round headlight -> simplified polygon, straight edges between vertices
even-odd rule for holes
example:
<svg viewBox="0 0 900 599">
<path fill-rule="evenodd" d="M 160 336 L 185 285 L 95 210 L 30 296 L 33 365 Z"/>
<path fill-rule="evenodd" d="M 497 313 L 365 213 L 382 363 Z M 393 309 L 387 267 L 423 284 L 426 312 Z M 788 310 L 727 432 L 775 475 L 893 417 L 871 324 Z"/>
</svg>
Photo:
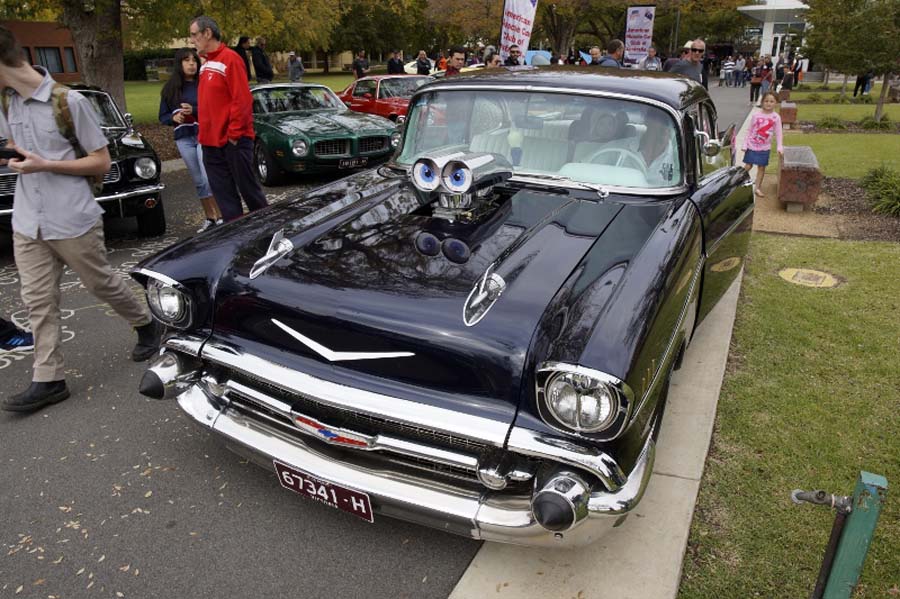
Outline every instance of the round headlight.
<svg viewBox="0 0 900 599">
<path fill-rule="evenodd" d="M 141 157 L 136 160 L 134 164 L 134 171 L 137 176 L 143 179 L 151 179 L 155 177 L 158 171 L 156 163 L 152 158 L 146 157 Z"/>
<path fill-rule="evenodd" d="M 605 383 L 581 374 L 561 372 L 551 378 L 546 387 L 546 404 L 554 418 L 564 425 L 577 431 L 586 432 L 597 432 L 609 427 L 616 420 L 619 404 L 617 392 Z"/>
<path fill-rule="evenodd" d="M 396 148 L 399 146 L 402 138 L 402 133 L 398 131 L 394 131 L 391 135 L 390 139 L 391 147 Z"/>
<path fill-rule="evenodd" d="M 302 140 L 295 140 L 292 144 L 292 152 L 295 157 L 301 157 L 305 156 L 308 152 L 308 145 L 306 141 Z"/>
<path fill-rule="evenodd" d="M 406 115 L 398 115 L 396 120 L 397 124 L 401 124 L 405 122 L 406 118 Z"/>
<path fill-rule="evenodd" d="M 152 280 L 148 283 L 147 292 L 147 297 L 150 308 L 156 318 L 168 325 L 177 327 L 189 325 L 189 309 L 188 300 L 184 293 L 172 286 L 157 280 Z"/>
</svg>

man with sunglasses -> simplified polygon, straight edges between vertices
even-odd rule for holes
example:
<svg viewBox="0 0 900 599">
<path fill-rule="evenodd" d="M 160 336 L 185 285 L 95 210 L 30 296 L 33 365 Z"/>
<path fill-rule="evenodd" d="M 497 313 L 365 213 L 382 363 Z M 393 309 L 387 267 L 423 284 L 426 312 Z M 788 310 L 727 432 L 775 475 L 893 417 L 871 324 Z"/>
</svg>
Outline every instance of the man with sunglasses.
<svg viewBox="0 0 900 599">
<path fill-rule="evenodd" d="M 679 61 L 673 65 L 670 72 L 681 74 L 693 79 L 699 83 L 703 83 L 702 79 L 703 63 L 705 52 L 705 41 L 698 39 L 685 44 L 685 49 L 690 48 L 690 55 L 685 59 Z"/>
<path fill-rule="evenodd" d="M 509 48 L 509 54 L 507 58 L 504 63 L 505 66 L 518 66 L 522 63 L 520 63 L 521 52 L 518 45 L 513 44 Z"/>
</svg>

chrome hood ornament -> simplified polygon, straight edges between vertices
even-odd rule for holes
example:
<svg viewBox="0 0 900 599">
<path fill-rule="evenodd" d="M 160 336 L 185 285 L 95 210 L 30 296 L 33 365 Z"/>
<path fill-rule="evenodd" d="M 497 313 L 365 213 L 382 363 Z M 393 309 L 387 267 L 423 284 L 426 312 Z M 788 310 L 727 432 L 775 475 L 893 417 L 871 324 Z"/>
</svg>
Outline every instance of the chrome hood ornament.
<svg viewBox="0 0 900 599">
<path fill-rule="evenodd" d="M 334 351 L 318 343 L 279 321 L 271 318 L 271 322 L 280 328 L 292 337 L 322 357 L 332 362 L 342 361 L 365 360 L 389 358 L 413 357 L 415 354 L 411 352 L 340 352 Z"/>
<path fill-rule="evenodd" d="M 475 325 L 484 317 L 500 296 L 506 287 L 506 283 L 500 275 L 493 272 L 495 264 L 491 264 L 487 269 L 482 277 L 475 285 L 467 298 L 464 308 L 463 317 L 465 325 L 470 327 Z"/>
<path fill-rule="evenodd" d="M 283 229 L 276 232 L 271 239 L 268 249 L 265 255 L 255 262 L 249 273 L 250 279 L 255 279 L 266 271 L 269 267 L 289 253 L 293 251 L 294 247 L 292 242 L 284 237 Z"/>
</svg>

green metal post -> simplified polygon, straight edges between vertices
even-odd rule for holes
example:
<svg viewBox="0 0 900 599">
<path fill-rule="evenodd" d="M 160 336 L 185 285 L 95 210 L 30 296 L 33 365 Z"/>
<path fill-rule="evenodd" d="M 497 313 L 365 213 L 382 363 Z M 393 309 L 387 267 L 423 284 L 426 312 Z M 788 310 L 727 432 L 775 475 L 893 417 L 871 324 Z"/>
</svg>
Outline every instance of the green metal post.
<svg viewBox="0 0 900 599">
<path fill-rule="evenodd" d="M 847 518 L 825 589 L 824 599 L 849 599 L 858 582 L 869 546 L 872 540 L 877 522 L 885 500 L 887 481 L 883 476 L 861 471 L 852 498 L 852 510 Z"/>
</svg>

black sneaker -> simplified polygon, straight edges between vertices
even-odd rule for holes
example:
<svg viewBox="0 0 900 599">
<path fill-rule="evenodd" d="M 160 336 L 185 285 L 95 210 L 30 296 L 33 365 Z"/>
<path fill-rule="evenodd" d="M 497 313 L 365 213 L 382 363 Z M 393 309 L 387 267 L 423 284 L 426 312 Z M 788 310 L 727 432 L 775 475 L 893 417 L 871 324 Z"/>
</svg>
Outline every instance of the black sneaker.
<svg viewBox="0 0 900 599">
<path fill-rule="evenodd" d="M 34 339 L 32 333 L 18 329 L 0 340 L 0 353 L 4 353 L 14 351 L 27 351 L 34 348 Z"/>
<path fill-rule="evenodd" d="M 138 335 L 138 340 L 132 352 L 132 360 L 136 362 L 145 361 L 154 355 L 158 350 L 162 334 L 162 327 L 154 320 L 146 325 L 134 328 Z"/>
<path fill-rule="evenodd" d="M 25 391 L 5 398 L 0 405 L 3 410 L 17 412 L 32 412 L 50 404 L 61 402 L 70 396 L 65 380 L 50 382 L 33 382 Z"/>
</svg>

